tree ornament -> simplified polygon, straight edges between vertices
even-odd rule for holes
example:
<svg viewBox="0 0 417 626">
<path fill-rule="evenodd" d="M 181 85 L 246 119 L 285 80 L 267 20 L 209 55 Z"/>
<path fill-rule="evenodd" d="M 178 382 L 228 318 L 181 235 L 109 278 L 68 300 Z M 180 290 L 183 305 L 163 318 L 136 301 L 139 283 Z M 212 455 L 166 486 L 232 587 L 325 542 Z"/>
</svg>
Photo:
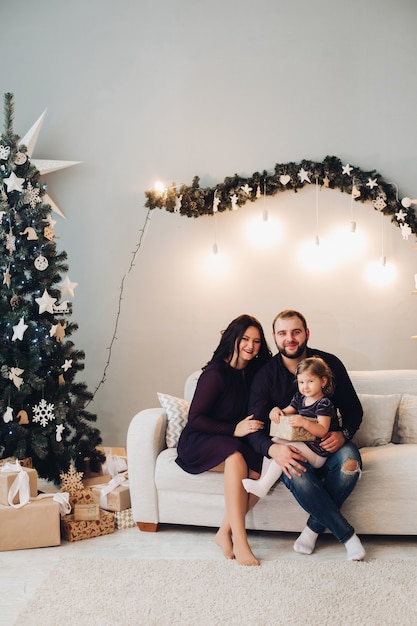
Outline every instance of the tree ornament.
<svg viewBox="0 0 417 626">
<path fill-rule="evenodd" d="M 348 162 L 347 164 L 342 167 L 342 175 L 346 175 L 351 176 L 351 171 L 353 170 L 353 166 L 352 168 Z"/>
<path fill-rule="evenodd" d="M 38 423 L 44 428 L 48 425 L 49 421 L 54 420 L 55 416 L 53 411 L 54 409 L 54 404 L 48 403 L 43 397 L 38 404 L 32 407 L 34 414 L 32 420 L 33 422 Z"/>
<path fill-rule="evenodd" d="M 45 312 L 53 313 L 53 305 L 56 301 L 57 299 L 56 298 L 52 298 L 48 293 L 46 289 L 45 289 L 43 294 L 41 298 L 35 298 L 36 303 L 39 305 L 39 314 L 41 314 Z"/>
<path fill-rule="evenodd" d="M 68 369 L 72 368 L 72 359 L 66 359 L 63 365 L 61 366 L 64 371 L 67 372 L 68 370 Z"/>
<path fill-rule="evenodd" d="M 3 274 L 3 284 L 7 285 L 7 287 L 10 287 L 11 278 L 9 270 L 7 268 Z"/>
<path fill-rule="evenodd" d="M 20 232 L 20 235 L 24 236 L 27 235 L 27 239 L 30 240 L 37 240 L 38 238 L 38 236 L 34 228 L 32 227 L 26 227 L 24 231 Z"/>
<path fill-rule="evenodd" d="M 214 193 L 212 209 L 213 213 L 215 213 L 218 211 L 218 207 L 220 203 L 220 199 L 217 195 L 216 193 L 217 189 Z"/>
<path fill-rule="evenodd" d="M 19 321 L 18 325 L 14 326 L 13 329 L 14 333 L 13 331 L 12 341 L 15 341 L 16 339 L 23 340 L 23 335 L 26 330 L 27 330 L 28 326 L 24 322 L 24 317 L 21 317 Z"/>
<path fill-rule="evenodd" d="M 10 299 L 10 304 L 12 309 L 14 310 L 18 309 L 21 305 L 22 302 L 21 297 L 17 296 L 18 295 L 13 295 Z"/>
<path fill-rule="evenodd" d="M 64 280 L 59 283 L 58 285 L 58 289 L 59 289 L 61 293 L 61 297 L 68 295 L 72 297 L 74 297 L 74 290 L 78 285 L 78 283 L 72 282 L 70 280 L 68 275 L 67 275 Z"/>
<path fill-rule="evenodd" d="M 30 181 L 27 184 L 26 191 L 25 189 L 24 195 L 25 201 L 28 202 L 32 209 L 32 210 L 35 209 L 36 205 L 42 201 L 40 195 L 40 189 L 36 187 L 33 187 Z"/>
<path fill-rule="evenodd" d="M 10 146 L 6 146 L 2 144 L 0 144 L 0 159 L 3 160 L 8 160 L 10 152 Z"/>
<path fill-rule="evenodd" d="M 62 424 L 56 424 L 56 440 L 57 442 L 61 442 L 62 440 L 62 434 L 65 428 L 66 427 Z"/>
<path fill-rule="evenodd" d="M 29 424 L 29 422 L 28 413 L 24 410 L 23 409 L 19 411 L 16 417 L 19 421 L 19 425 L 24 425 Z"/>
<path fill-rule="evenodd" d="M 22 380 L 21 375 L 24 371 L 23 369 L 16 367 L 11 367 L 9 373 L 8 377 L 18 389 L 19 389 L 22 383 L 23 383 L 23 378 Z"/>
<path fill-rule="evenodd" d="M 44 229 L 43 233 L 45 238 L 49 241 L 53 241 L 55 235 L 54 233 L 54 229 L 50 226 L 45 226 Z"/>
<path fill-rule="evenodd" d="M 46 270 L 49 265 L 48 259 L 42 255 L 38 255 L 34 261 L 34 265 L 37 270 L 42 271 Z"/>
<path fill-rule="evenodd" d="M 63 326 L 60 321 L 58 324 L 52 326 L 50 331 L 50 335 L 51 337 L 55 336 L 57 343 L 61 342 L 65 335 L 65 329 L 67 325 L 66 322 Z"/>
<path fill-rule="evenodd" d="M 238 199 L 238 198 L 236 194 L 234 192 L 232 195 L 231 193 L 231 198 L 232 210 L 236 211 L 238 208 L 238 203 L 237 205 Z"/>
<path fill-rule="evenodd" d="M 27 162 L 27 157 L 25 153 L 21 152 L 17 152 L 14 159 L 14 163 L 17 165 L 22 165 Z"/>
<path fill-rule="evenodd" d="M 16 238 L 13 234 L 11 228 L 10 229 L 9 233 L 6 234 L 6 251 L 7 249 L 11 255 L 16 249 Z"/>
<path fill-rule="evenodd" d="M 279 180 L 282 185 L 285 186 L 290 182 L 291 178 L 288 174 L 282 174 L 281 176 L 280 174 Z"/>
<path fill-rule="evenodd" d="M 4 179 L 4 184 L 6 185 L 8 193 L 10 193 L 13 191 L 17 191 L 22 192 L 22 186 L 26 179 L 22 178 L 18 178 L 14 172 L 12 172 L 9 177 Z"/>
<path fill-rule="evenodd" d="M 64 301 L 58 305 L 53 305 L 53 312 L 56 313 L 69 313 L 69 307 L 68 309 L 69 302 L 70 301 L 66 300 Z"/>
<path fill-rule="evenodd" d="M 4 423 L 8 423 L 12 421 L 13 419 L 13 411 L 12 407 L 8 406 L 3 416 L 3 419 Z"/>
</svg>

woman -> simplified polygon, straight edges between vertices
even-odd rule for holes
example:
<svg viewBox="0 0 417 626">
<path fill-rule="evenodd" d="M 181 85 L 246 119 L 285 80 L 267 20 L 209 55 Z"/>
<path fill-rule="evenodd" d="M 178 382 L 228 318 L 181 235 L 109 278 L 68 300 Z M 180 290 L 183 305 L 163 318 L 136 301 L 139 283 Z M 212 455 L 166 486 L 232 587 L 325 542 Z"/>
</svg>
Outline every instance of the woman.
<svg viewBox="0 0 417 626">
<path fill-rule="evenodd" d="M 245 439 L 246 435 L 264 427 L 263 423 L 246 414 L 249 388 L 256 371 L 272 357 L 261 325 L 255 317 L 244 314 L 233 320 L 222 334 L 220 342 L 208 364 L 203 368 L 189 411 L 188 421 L 179 439 L 177 463 L 183 470 L 193 474 L 209 471 L 224 471 L 225 516 L 215 538 L 216 543 L 221 547 L 226 558 L 235 558 L 240 565 L 257 566 L 259 562 L 253 554 L 248 543 L 245 525 L 246 512 L 259 500 L 256 496 L 247 494 L 242 483 L 243 478 L 258 478 L 263 458 L 252 450 Z"/>
</svg>

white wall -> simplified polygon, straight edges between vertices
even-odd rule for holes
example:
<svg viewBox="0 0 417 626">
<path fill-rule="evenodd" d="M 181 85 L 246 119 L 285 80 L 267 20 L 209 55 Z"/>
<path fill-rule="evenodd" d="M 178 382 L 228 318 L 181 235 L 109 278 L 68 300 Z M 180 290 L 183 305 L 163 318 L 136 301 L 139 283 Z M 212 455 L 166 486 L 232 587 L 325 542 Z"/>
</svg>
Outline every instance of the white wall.
<svg viewBox="0 0 417 626">
<path fill-rule="evenodd" d="M 80 325 L 73 341 L 86 352 L 85 380 L 94 392 L 107 365 L 105 378 L 92 405 L 106 445 L 123 445 L 131 416 L 139 409 L 156 404 L 156 390 L 181 395 L 184 377 L 209 359 L 219 339 L 219 332 L 236 315 L 246 311 L 259 317 L 269 335 L 272 317 L 282 308 L 295 307 L 305 312 L 312 332 L 311 345 L 337 353 L 350 369 L 415 368 L 417 344 L 409 339 L 417 330 L 417 297 L 411 297 L 417 265 L 415 239 L 404 242 L 398 229 L 385 217 L 385 238 L 389 258 L 399 266 L 397 282 L 385 289 L 368 286 L 361 274 L 368 259 L 380 256 L 380 215 L 370 206 L 354 206 L 358 225 L 368 236 L 368 248 L 362 257 L 318 276 L 299 266 L 296 252 L 300 242 L 315 235 L 315 189 L 285 193 L 268 200 L 270 216 L 280 221 L 284 236 L 273 249 L 256 249 L 244 238 L 247 221 L 262 211 L 258 203 L 218 216 L 218 245 L 231 263 L 216 276 L 203 268 L 214 238 L 214 218 L 191 219 L 154 210 L 132 271 L 128 272 L 146 215 L 144 192 L 157 180 L 188 184 L 199 174 L 202 185 L 212 185 L 235 173 L 246 175 L 286 162 L 334 155 L 364 170 L 377 169 L 385 180 L 397 183 L 401 196 L 417 197 L 416 52 L 417 5 L 411 0 L 352 0 L 348 3 L 327 0 L 288 2 L 281 0 L 160 0 L 74 0 L 66 4 L 52 0 L 2 2 L 2 60 L 0 71 L 2 91 L 15 93 L 15 132 L 22 136 L 46 108 L 48 112 L 33 157 L 83 161 L 82 165 L 47 176 L 48 191 L 68 217 L 56 225 L 58 247 L 68 252 L 71 280 L 80 283 L 75 292 L 73 320 Z M 322 237 L 335 225 L 350 220 L 350 199 L 344 194 L 324 190 L 319 199 Z M 117 334 L 109 355 L 121 295 Z M 123 295 L 119 287 L 125 275 Z"/>
</svg>

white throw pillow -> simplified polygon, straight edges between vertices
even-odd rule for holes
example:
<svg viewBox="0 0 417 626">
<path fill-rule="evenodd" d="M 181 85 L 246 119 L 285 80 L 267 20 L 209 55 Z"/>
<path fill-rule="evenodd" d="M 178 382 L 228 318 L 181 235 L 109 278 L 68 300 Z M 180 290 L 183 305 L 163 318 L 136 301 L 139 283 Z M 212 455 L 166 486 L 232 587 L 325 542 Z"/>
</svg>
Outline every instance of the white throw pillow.
<svg viewBox="0 0 417 626">
<path fill-rule="evenodd" d="M 357 394 L 362 405 L 364 413 L 361 425 L 352 440 L 359 448 L 385 445 L 391 442 L 396 414 L 401 398 L 401 394 L 374 395 L 372 394 Z"/>
<path fill-rule="evenodd" d="M 399 406 L 399 412 L 396 436 L 396 441 L 399 443 L 417 443 L 417 395 L 403 394 Z"/>
<path fill-rule="evenodd" d="M 179 437 L 187 422 L 190 403 L 186 400 L 158 392 L 157 394 L 159 402 L 164 409 L 167 415 L 166 444 L 168 448 L 173 448 L 177 447 Z"/>
</svg>

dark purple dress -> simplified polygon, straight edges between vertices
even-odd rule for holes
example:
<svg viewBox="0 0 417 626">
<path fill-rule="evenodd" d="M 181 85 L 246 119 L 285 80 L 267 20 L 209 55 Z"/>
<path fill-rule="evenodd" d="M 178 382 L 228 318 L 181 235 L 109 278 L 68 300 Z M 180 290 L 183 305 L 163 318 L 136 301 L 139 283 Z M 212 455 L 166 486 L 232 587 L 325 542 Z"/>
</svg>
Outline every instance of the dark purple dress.
<svg viewBox="0 0 417 626">
<path fill-rule="evenodd" d="M 247 416 L 248 382 L 245 378 L 245 370 L 238 370 L 223 362 L 215 362 L 209 364 L 203 371 L 198 381 L 195 393 L 189 411 L 188 421 L 179 438 L 177 464 L 185 471 L 192 474 L 198 474 L 211 469 L 221 463 L 236 450 L 241 452 L 249 468 L 259 473 L 263 458 L 253 450 L 249 445 L 246 438 L 238 438 L 233 436 L 236 424 Z"/>
</svg>

